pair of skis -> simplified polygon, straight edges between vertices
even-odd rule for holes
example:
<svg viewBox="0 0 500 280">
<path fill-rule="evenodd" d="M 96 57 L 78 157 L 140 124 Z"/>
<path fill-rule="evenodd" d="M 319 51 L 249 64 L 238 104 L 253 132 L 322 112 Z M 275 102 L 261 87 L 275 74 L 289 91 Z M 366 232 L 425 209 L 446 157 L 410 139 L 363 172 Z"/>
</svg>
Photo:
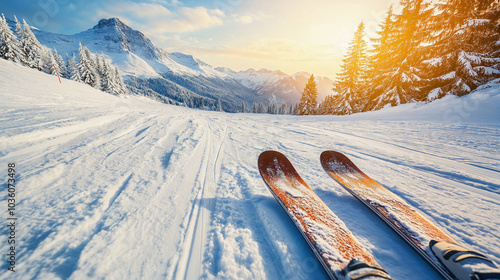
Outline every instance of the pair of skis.
<svg viewBox="0 0 500 280">
<path fill-rule="evenodd" d="M 258 165 L 260 173 L 266 184 L 278 202 L 294 223 L 316 256 L 331 279 L 367 280 L 372 279 L 392 279 L 385 270 L 380 267 L 374 258 L 357 240 L 341 221 L 322 201 L 302 179 L 286 156 L 276 151 L 266 151 L 259 156 Z M 326 172 L 339 184 L 381 218 L 447 280 L 481 280 L 500 279 L 500 271 L 496 264 L 480 253 L 464 249 L 458 243 L 421 215 L 405 201 L 379 184 L 364 173 L 348 158 L 340 152 L 326 151 L 321 154 L 320 161 Z"/>
</svg>

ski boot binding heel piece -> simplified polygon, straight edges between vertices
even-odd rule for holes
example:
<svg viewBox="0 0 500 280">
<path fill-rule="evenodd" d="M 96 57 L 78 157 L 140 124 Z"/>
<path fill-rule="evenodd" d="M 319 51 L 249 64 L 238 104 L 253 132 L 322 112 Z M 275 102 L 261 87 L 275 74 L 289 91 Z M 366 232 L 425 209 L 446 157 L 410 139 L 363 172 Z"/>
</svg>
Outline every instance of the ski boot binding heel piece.
<svg viewBox="0 0 500 280">
<path fill-rule="evenodd" d="M 435 255 L 446 268 L 459 280 L 500 280 L 500 270 L 495 263 L 483 254 L 470 250 L 464 248 L 457 244 L 446 242 L 440 242 L 433 240 L 429 243 L 429 246 Z"/>
<path fill-rule="evenodd" d="M 348 264 L 341 273 L 345 280 L 381 280 L 392 279 L 382 267 L 369 265 L 363 262 L 353 259 Z"/>
</svg>

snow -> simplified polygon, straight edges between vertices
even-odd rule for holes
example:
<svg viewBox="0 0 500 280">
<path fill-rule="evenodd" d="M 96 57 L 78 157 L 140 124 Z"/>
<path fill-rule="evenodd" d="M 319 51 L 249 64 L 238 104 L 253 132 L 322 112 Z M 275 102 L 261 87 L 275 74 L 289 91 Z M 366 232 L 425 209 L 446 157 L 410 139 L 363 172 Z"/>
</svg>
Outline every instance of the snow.
<svg viewBox="0 0 500 280">
<path fill-rule="evenodd" d="M 495 81 L 464 97 L 448 96 L 430 103 L 413 103 L 350 116 L 312 116 L 308 117 L 255 114 L 231 114 L 195 110 L 162 104 L 137 96 L 114 96 L 96 90 L 84 84 L 63 79 L 60 85 L 56 77 L 0 59 L 0 159 L 4 167 L 10 162 L 16 162 L 17 200 L 16 214 L 18 218 L 16 279 L 69 279 L 198 279 L 327 279 L 325 273 L 299 232 L 268 190 L 257 170 L 257 158 L 261 152 L 269 149 L 278 150 L 288 156 L 303 179 L 352 232 L 394 279 L 442 279 L 406 243 L 364 206 L 340 187 L 322 170 L 318 155 L 325 150 L 338 150 L 349 156 L 361 170 L 409 203 L 465 247 L 484 253 L 499 264 L 500 260 L 500 218 L 500 140 L 500 84 Z M 12 278 L 3 261 L 1 279 Z M 0 235 L 0 243 L 6 251 L 6 235 Z M 1 205 L 6 208 L 6 191 L 2 191 Z"/>
</svg>

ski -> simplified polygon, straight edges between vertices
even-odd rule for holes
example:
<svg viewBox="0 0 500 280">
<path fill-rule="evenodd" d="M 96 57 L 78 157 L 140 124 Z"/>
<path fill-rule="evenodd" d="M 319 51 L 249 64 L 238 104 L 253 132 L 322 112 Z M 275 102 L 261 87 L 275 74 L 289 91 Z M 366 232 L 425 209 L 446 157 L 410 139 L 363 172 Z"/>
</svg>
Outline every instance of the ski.
<svg viewBox="0 0 500 280">
<path fill-rule="evenodd" d="M 357 240 L 344 224 L 324 203 L 302 179 L 286 156 L 276 151 L 266 151 L 259 156 L 258 167 L 263 180 L 277 201 L 293 222 L 331 279 L 339 280 L 344 279 L 358 280 L 367 279 L 393 279 L 377 263 L 374 258 Z"/>
<path fill-rule="evenodd" d="M 370 209 L 384 221 L 427 261 L 446 279 L 470 280 L 475 279 L 500 279 L 500 271 L 494 262 L 490 260 L 485 256 L 473 251 L 465 249 L 431 222 L 420 214 L 404 200 L 375 181 L 363 172 L 344 154 L 334 151 L 325 151 L 320 155 L 321 164 L 327 173 L 346 190 Z"/>
</svg>

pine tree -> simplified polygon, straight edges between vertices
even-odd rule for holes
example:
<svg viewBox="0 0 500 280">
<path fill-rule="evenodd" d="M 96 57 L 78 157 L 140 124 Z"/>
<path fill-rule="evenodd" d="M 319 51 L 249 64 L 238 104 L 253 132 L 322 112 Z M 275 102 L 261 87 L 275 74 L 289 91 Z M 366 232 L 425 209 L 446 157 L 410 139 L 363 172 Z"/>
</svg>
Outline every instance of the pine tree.
<svg viewBox="0 0 500 280">
<path fill-rule="evenodd" d="M 366 79 L 368 68 L 367 45 L 366 41 L 364 39 L 364 24 L 362 21 L 359 25 L 352 41 L 349 45 L 348 51 L 343 61 L 342 70 L 338 76 L 333 88 L 338 94 L 335 99 L 336 107 L 332 113 L 335 114 L 351 114 L 361 110 L 362 106 L 360 102 L 362 98 L 363 89 Z"/>
<path fill-rule="evenodd" d="M 90 52 L 87 48 L 82 46 L 80 42 L 79 49 L 79 53 L 78 68 L 81 80 L 85 83 L 90 85 L 95 88 L 100 89 L 100 82 L 98 74 L 95 67 L 95 64 L 91 56 Z"/>
<path fill-rule="evenodd" d="M 287 103 L 282 103 L 279 110 L 279 114 L 286 115 L 288 112 L 288 107 Z"/>
<path fill-rule="evenodd" d="M 370 88 L 372 92 L 369 103 L 365 106 L 364 110 L 380 109 L 389 104 L 392 106 L 422 99 L 421 87 L 422 63 L 425 57 L 425 52 L 423 46 L 429 42 L 431 33 L 428 18 L 433 14 L 429 4 L 421 0 L 402 0 L 401 3 L 403 7 L 401 14 L 396 16 L 395 21 L 386 21 L 387 25 L 384 31 L 386 36 L 388 49 L 383 52 L 390 57 L 390 64 L 383 64 L 383 68 L 374 70 L 381 74 L 375 79 Z M 390 19 L 391 15 L 386 18 Z"/>
<path fill-rule="evenodd" d="M 66 65 L 66 64 L 63 59 L 58 53 L 56 49 L 54 47 L 54 51 L 53 55 L 55 64 L 57 69 L 60 76 L 64 78 L 68 78 L 66 75 L 67 70 Z"/>
<path fill-rule="evenodd" d="M 265 107 L 263 103 L 258 103 L 257 108 L 257 113 L 263 114 L 264 112 L 265 114 Z"/>
<path fill-rule="evenodd" d="M 55 63 L 53 54 L 50 50 L 48 51 L 44 51 L 42 55 L 41 61 L 43 66 L 42 71 L 48 74 L 55 75 L 56 75 L 56 72 L 54 68 Z"/>
<path fill-rule="evenodd" d="M 8 24 L 3 13 L 0 19 L 0 57 L 17 63 L 25 61 L 25 54 L 21 48 L 21 44 L 8 25 Z"/>
<path fill-rule="evenodd" d="M 125 84 L 118 68 L 118 67 L 115 66 L 114 69 L 114 75 L 113 79 L 117 86 L 117 90 L 113 93 L 118 94 L 127 94 L 128 92 L 127 88 Z M 222 110 L 222 105 L 221 108 Z"/>
<path fill-rule="evenodd" d="M 491 1 L 483 0 L 479 2 L 483 4 L 478 6 L 482 12 L 480 17 L 489 20 L 488 27 L 486 42 L 486 47 L 487 51 L 491 57 L 496 59 L 500 58 L 500 1 Z M 495 69 L 500 70 L 500 63 L 497 61 L 495 65 Z"/>
<path fill-rule="evenodd" d="M 499 12 L 495 13 L 495 1 L 491 2 L 479 0 L 449 0 L 437 5 L 439 12 L 433 19 L 433 29 L 437 35 L 432 45 L 428 47 L 428 52 L 432 54 L 432 58 L 425 61 L 427 68 L 426 99 L 430 101 L 448 94 L 461 96 L 469 93 L 480 85 L 499 76 L 500 72 L 497 66 L 500 61 L 494 54 L 495 47 L 498 37 Z M 497 11 L 500 4 L 496 3 Z"/>
<path fill-rule="evenodd" d="M 69 78 L 74 81 L 81 82 L 82 82 L 81 76 L 79 70 L 76 56 L 73 53 L 73 56 L 68 61 L 68 69 L 70 74 Z"/>
<path fill-rule="evenodd" d="M 70 79 L 72 75 L 70 67 L 70 58 L 67 52 L 65 55 L 65 65 L 64 69 L 65 69 L 64 73 L 61 73 L 62 76 L 68 79 Z"/>
<path fill-rule="evenodd" d="M 370 39 L 373 45 L 373 49 L 371 51 L 372 55 L 369 59 L 369 69 L 368 82 L 369 86 L 366 88 L 371 90 L 383 87 L 384 83 L 384 74 L 390 71 L 392 64 L 392 57 L 395 51 L 394 43 L 395 31 L 395 22 L 393 10 L 393 6 L 391 5 L 384 21 L 380 26 L 380 30 L 376 32 L 379 37 Z"/>
<path fill-rule="evenodd" d="M 21 63 L 27 65 L 27 55 L 23 47 L 22 41 L 25 36 L 23 28 L 21 24 L 18 20 L 16 16 L 14 15 L 16 31 L 17 36 L 18 40 L 18 45 L 20 49 L 22 55 L 21 59 Z"/>
<path fill-rule="evenodd" d="M 246 112 L 246 106 L 244 101 L 243 100 L 241 108 L 241 112 L 244 113 Z"/>
<path fill-rule="evenodd" d="M 21 47 L 26 55 L 26 62 L 29 67 L 37 69 L 41 71 L 43 67 L 42 55 L 46 52 L 31 30 L 30 26 L 26 22 L 23 18 L 23 27 L 22 25 L 23 33 L 23 37 L 19 40 L 21 40 Z"/>
<path fill-rule="evenodd" d="M 316 114 L 317 100 L 317 94 L 318 94 L 316 86 L 315 79 L 313 75 L 311 75 L 302 94 L 298 107 L 298 114 L 301 115 L 312 115 Z"/>
<path fill-rule="evenodd" d="M 107 61 L 105 59 L 103 55 L 102 55 L 100 60 L 102 64 L 100 70 L 101 68 L 101 84 L 102 90 L 107 92 L 110 93 L 114 93 L 113 87 L 114 88 L 115 88 L 113 76 L 111 72 L 111 68 Z"/>
<path fill-rule="evenodd" d="M 329 95 L 325 97 L 324 101 L 320 104 L 320 108 L 321 114 L 325 115 L 329 115 L 334 114 L 337 112 L 338 112 L 338 107 L 337 100 L 336 96 L 332 95 Z"/>
<path fill-rule="evenodd" d="M 221 103 L 220 98 L 217 99 L 216 107 L 216 111 L 223 112 L 222 106 Z"/>
</svg>

